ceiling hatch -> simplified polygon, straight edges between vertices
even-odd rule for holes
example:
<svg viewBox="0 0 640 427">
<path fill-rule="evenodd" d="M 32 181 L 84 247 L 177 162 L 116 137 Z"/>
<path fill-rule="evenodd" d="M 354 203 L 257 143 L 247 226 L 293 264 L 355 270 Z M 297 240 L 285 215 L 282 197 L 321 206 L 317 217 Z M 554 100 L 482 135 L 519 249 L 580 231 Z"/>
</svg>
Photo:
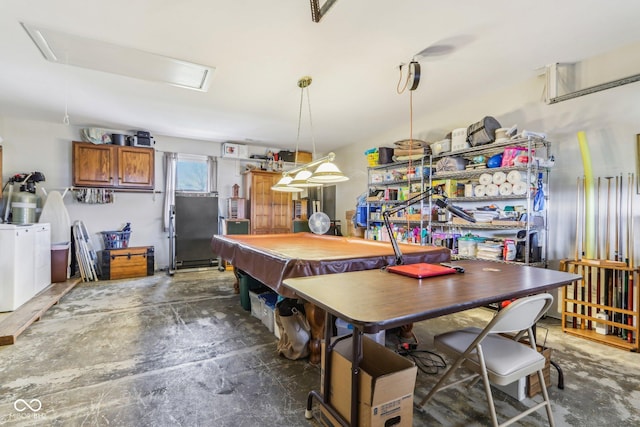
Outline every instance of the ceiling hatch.
<svg viewBox="0 0 640 427">
<path fill-rule="evenodd" d="M 60 32 L 25 23 L 21 24 L 45 58 L 53 63 L 66 64 L 149 81 L 160 82 L 174 86 L 206 92 L 209 86 L 211 77 L 215 68 L 144 51 Z"/>
</svg>

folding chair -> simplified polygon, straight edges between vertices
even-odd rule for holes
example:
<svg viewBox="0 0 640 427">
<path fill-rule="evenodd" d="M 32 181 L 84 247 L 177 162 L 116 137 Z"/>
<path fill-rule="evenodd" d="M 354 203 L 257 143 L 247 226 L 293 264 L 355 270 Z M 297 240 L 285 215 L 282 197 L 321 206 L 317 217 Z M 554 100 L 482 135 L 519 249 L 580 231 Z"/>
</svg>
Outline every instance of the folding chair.
<svg viewBox="0 0 640 427">
<path fill-rule="evenodd" d="M 474 380 L 469 387 L 482 378 L 494 427 L 506 426 L 545 406 L 550 426 L 555 426 L 543 374 L 546 359 L 537 350 L 532 327 L 546 312 L 554 300 L 550 294 L 539 294 L 516 300 L 497 313 L 484 329 L 468 328 L 449 332 L 435 336 L 434 341 L 436 349 L 457 358 L 453 364 L 419 404 L 420 409 L 439 391 L 469 380 Z M 506 385 L 537 371 L 543 397 L 543 401 L 501 424 L 498 424 L 490 383 Z M 463 363 L 473 374 L 454 382 L 446 383 L 449 378 Z M 529 346 L 518 341 L 527 333 Z M 515 334 L 512 339 L 500 334 Z"/>
</svg>

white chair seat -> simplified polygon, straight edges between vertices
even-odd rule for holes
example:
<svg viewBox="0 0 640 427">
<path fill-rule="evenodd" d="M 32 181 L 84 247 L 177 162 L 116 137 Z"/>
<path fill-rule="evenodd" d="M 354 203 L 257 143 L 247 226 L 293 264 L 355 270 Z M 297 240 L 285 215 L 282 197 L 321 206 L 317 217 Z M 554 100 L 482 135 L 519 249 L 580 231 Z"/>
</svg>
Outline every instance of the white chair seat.
<svg viewBox="0 0 640 427">
<path fill-rule="evenodd" d="M 499 385 L 507 385 L 544 367 L 546 360 L 542 354 L 523 344 L 499 335 L 492 334 L 486 336 L 482 343 L 482 348 L 486 363 L 487 372 L 492 383 Z M 434 340 L 436 349 L 454 355 L 461 354 L 466 350 L 482 331 L 480 328 L 470 327 L 461 330 L 449 332 L 436 336 Z M 472 363 L 476 366 L 469 366 L 473 371 L 480 369 L 476 351 L 467 358 L 467 365 Z"/>
<path fill-rule="evenodd" d="M 553 301 L 551 294 L 540 294 L 518 299 L 499 312 L 483 329 L 475 328 L 467 328 L 438 335 L 433 339 L 436 349 L 456 357 L 455 361 L 417 406 L 422 407 L 439 391 L 456 385 L 465 381 L 482 379 L 492 421 L 495 427 L 510 425 L 533 412 L 545 407 L 550 426 L 554 427 L 554 421 L 543 372 L 546 360 L 537 350 L 532 326 L 546 313 Z M 543 401 L 532 406 L 500 424 L 497 417 L 490 384 L 506 385 L 536 372 L 543 397 Z M 463 366 L 474 373 L 455 381 L 449 381 L 456 370 Z M 518 341 L 526 333 L 530 342 L 526 344 Z M 501 334 L 514 334 L 512 339 Z"/>
</svg>

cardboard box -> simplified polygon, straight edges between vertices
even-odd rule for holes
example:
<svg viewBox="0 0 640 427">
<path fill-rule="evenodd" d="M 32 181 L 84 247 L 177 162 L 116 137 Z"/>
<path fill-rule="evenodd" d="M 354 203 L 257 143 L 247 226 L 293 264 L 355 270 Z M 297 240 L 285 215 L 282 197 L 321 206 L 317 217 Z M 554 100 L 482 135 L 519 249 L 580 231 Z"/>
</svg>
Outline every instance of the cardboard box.
<svg viewBox="0 0 640 427">
<path fill-rule="evenodd" d="M 537 347 L 539 352 L 541 352 L 545 358 L 545 365 L 543 369 L 543 375 L 547 389 L 551 384 L 550 371 L 550 367 L 551 349 L 547 347 L 543 348 L 538 345 Z M 539 393 L 541 393 L 541 389 L 539 381 L 538 374 L 534 373 L 527 377 L 527 393 L 528 397 L 532 397 Z"/>
<path fill-rule="evenodd" d="M 350 228 L 350 237 L 353 237 L 364 238 L 365 233 L 365 229 L 364 227 L 356 226 Z"/>
<path fill-rule="evenodd" d="M 349 210 L 345 211 L 345 215 L 346 223 L 349 225 L 353 224 L 355 221 L 356 211 L 355 209 L 353 210 Z"/>
<path fill-rule="evenodd" d="M 302 151 L 298 151 L 298 163 L 302 164 L 311 162 L 313 160 L 312 153 L 310 152 Z"/>
<path fill-rule="evenodd" d="M 417 369 L 414 363 L 370 339 L 363 336 L 363 359 L 361 363 L 359 410 L 359 425 L 363 427 L 383 427 L 391 425 L 411 427 L 413 418 L 413 398 Z M 331 404 L 341 416 L 350 421 L 351 415 L 351 370 L 352 338 L 338 341 L 332 352 L 331 390 L 330 397 Z M 326 426 L 339 426 L 326 409 L 321 408 L 321 422 Z M 321 385 L 323 385 L 325 360 L 324 346 L 323 342 Z"/>
<path fill-rule="evenodd" d="M 357 217 L 356 219 L 357 210 L 347 210 L 345 213 L 345 220 L 346 218 L 345 224 L 347 225 L 346 230 L 346 235 L 350 237 L 364 237 L 363 229 L 358 230 L 359 227 L 356 224 Z"/>
<path fill-rule="evenodd" d="M 453 198 L 460 197 L 464 196 L 464 184 L 457 181 L 458 180 L 451 179 L 432 180 L 432 188 L 442 186 L 443 190 L 448 198 Z M 435 198 L 441 197 L 438 195 L 434 195 Z"/>
<path fill-rule="evenodd" d="M 291 163 L 296 162 L 296 152 L 294 151 L 280 150 L 278 153 L 280 159 L 281 159 L 285 162 L 289 162 Z M 303 151 L 297 150 L 297 164 L 303 164 L 308 163 L 312 161 L 312 153 L 310 152 Z"/>
</svg>

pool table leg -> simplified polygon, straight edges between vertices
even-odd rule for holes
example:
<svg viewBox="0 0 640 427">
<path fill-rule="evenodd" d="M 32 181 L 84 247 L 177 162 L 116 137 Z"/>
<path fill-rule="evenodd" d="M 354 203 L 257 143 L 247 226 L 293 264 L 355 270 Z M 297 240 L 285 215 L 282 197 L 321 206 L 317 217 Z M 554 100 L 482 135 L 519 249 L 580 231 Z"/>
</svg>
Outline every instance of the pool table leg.
<svg viewBox="0 0 640 427">
<path fill-rule="evenodd" d="M 309 359 L 310 364 L 318 365 L 321 361 L 321 341 L 323 337 L 325 324 L 325 311 L 311 303 L 305 301 L 305 313 L 311 329 L 311 334 L 309 345 L 310 354 Z"/>
<path fill-rule="evenodd" d="M 234 288 L 234 292 L 235 294 L 239 294 L 239 277 L 237 268 L 234 265 L 233 267 L 233 272 L 235 277 Z"/>
</svg>

